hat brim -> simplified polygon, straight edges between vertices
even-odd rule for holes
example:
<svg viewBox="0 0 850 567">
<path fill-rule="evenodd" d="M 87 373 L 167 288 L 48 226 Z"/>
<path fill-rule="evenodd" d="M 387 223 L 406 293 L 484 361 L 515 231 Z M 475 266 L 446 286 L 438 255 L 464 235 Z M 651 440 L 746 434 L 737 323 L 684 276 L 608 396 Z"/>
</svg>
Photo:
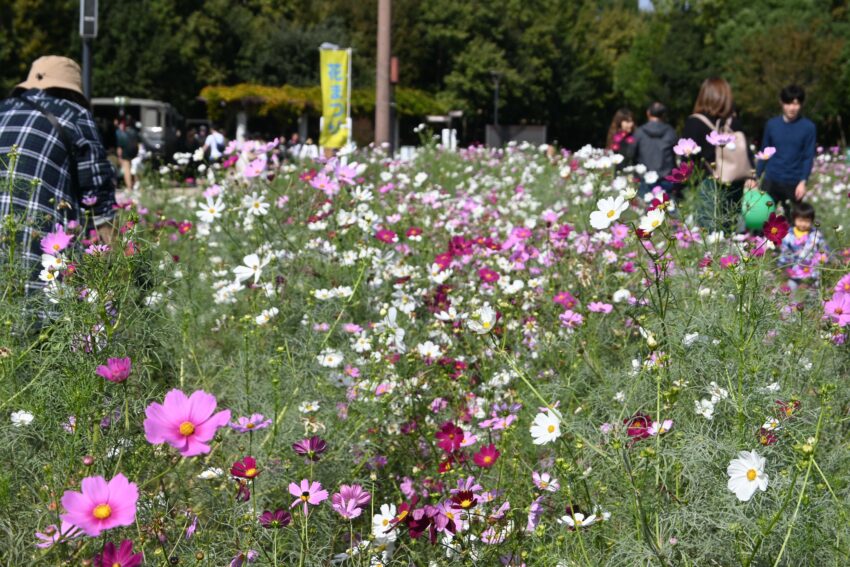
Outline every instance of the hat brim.
<svg viewBox="0 0 850 567">
<path fill-rule="evenodd" d="M 44 90 L 52 88 L 58 88 L 70 90 L 85 97 L 79 85 L 73 83 L 49 78 L 46 78 L 40 81 L 32 81 L 28 80 L 16 85 L 15 90 L 19 89 L 28 90 L 34 88 Z"/>
</svg>

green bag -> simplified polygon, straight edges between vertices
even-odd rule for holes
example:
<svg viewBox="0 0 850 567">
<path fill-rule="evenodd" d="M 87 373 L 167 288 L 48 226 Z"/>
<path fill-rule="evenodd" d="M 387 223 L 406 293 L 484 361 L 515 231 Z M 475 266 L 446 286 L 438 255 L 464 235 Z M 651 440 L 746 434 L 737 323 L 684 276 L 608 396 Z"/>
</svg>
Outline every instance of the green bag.
<svg viewBox="0 0 850 567">
<path fill-rule="evenodd" d="M 746 189 L 741 202 L 742 213 L 746 227 L 750 230 L 760 230 L 768 219 L 770 214 L 776 211 L 776 204 L 768 194 L 757 189 Z"/>
</svg>

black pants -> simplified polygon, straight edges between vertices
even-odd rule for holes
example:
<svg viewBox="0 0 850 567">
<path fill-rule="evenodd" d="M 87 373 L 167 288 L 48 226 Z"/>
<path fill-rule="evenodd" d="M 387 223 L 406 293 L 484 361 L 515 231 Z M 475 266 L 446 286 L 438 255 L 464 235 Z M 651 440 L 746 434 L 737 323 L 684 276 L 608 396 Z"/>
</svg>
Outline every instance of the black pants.
<svg viewBox="0 0 850 567">
<path fill-rule="evenodd" d="M 784 183 L 765 178 L 762 188 L 773 200 L 777 205 L 781 203 L 785 217 L 790 217 L 791 211 L 791 203 L 797 203 L 800 201 L 796 197 L 795 193 L 797 184 Z"/>
</svg>

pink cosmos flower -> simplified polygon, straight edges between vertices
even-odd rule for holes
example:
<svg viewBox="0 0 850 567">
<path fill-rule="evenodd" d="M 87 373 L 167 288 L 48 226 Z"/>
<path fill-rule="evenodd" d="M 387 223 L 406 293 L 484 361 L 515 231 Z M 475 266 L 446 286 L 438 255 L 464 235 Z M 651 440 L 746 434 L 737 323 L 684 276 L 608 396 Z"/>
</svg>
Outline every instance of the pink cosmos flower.
<svg viewBox="0 0 850 567">
<path fill-rule="evenodd" d="M 553 302 L 562 305 L 565 309 L 570 309 L 576 306 L 578 302 L 576 298 L 570 293 L 566 291 L 561 291 L 556 294 L 553 298 Z"/>
<path fill-rule="evenodd" d="M 736 254 L 725 256 L 720 258 L 720 266 L 724 269 L 736 266 L 739 264 L 740 259 Z"/>
<path fill-rule="evenodd" d="M 267 419 L 262 414 L 256 413 L 249 417 L 243 416 L 238 418 L 236 422 L 232 422 L 228 425 L 236 431 L 240 433 L 244 433 L 265 428 L 272 424 L 272 419 Z"/>
<path fill-rule="evenodd" d="M 103 553 L 96 555 L 94 562 L 94 567 L 136 567 L 142 564 L 144 558 L 143 553 L 133 553 L 133 542 L 129 540 L 123 540 L 116 551 L 114 542 L 107 542 L 103 549 Z"/>
<path fill-rule="evenodd" d="M 362 507 L 369 503 L 371 499 L 371 495 L 360 486 L 361 485 L 341 485 L 340 492 L 332 495 L 332 505 L 333 509 L 346 519 L 352 519 L 360 516 L 362 512 Z"/>
<path fill-rule="evenodd" d="M 96 370 L 96 373 L 109 381 L 116 383 L 120 383 L 127 379 L 131 371 L 132 365 L 131 360 L 128 356 L 124 358 L 109 358 L 106 365 L 99 365 Z"/>
<path fill-rule="evenodd" d="M 495 445 L 491 443 L 490 445 L 484 446 L 473 456 L 473 460 L 476 465 L 483 468 L 491 468 L 497 461 L 500 456 L 500 452 L 496 449 Z"/>
<path fill-rule="evenodd" d="M 667 432 L 672 428 L 673 422 L 670 418 L 662 422 L 654 421 L 648 430 L 649 435 L 652 436 L 663 434 Z"/>
<path fill-rule="evenodd" d="M 305 516 L 308 514 L 308 504 L 315 506 L 328 499 L 328 491 L 323 489 L 320 483 L 315 481 L 312 482 L 307 479 L 303 479 L 300 484 L 290 483 L 289 488 L 290 494 L 296 498 L 289 507 L 292 508 L 301 503 L 303 504 L 303 512 Z"/>
<path fill-rule="evenodd" d="M 546 472 L 542 473 L 538 473 L 537 471 L 533 471 L 532 478 L 535 485 L 539 490 L 550 492 L 556 492 L 560 489 L 560 485 L 557 479 L 552 478 L 550 474 Z"/>
<path fill-rule="evenodd" d="M 135 520 L 138 491 L 137 485 L 128 481 L 124 475 L 119 473 L 108 482 L 101 476 L 84 478 L 81 483 L 81 492 L 65 491 L 60 503 L 68 511 L 60 516 L 61 520 L 65 521 L 78 527 L 89 536 L 96 537 L 103 531 L 116 527 L 132 525 Z"/>
<path fill-rule="evenodd" d="M 610 304 L 599 302 L 592 302 L 588 304 L 588 310 L 592 312 L 600 313 L 604 313 L 606 314 L 611 312 L 614 307 Z"/>
<path fill-rule="evenodd" d="M 840 293 L 835 293 L 832 298 L 824 303 L 824 317 L 830 319 L 840 327 L 843 327 L 850 323 L 850 294 Z"/>
<path fill-rule="evenodd" d="M 50 255 L 55 255 L 67 248 L 74 236 L 64 232 L 64 227 L 60 224 L 56 224 L 54 232 L 49 233 L 41 240 L 40 245 L 43 252 Z"/>
<path fill-rule="evenodd" d="M 175 389 L 166 394 L 163 404 L 153 403 L 146 408 L 146 417 L 144 424 L 146 439 L 153 444 L 167 443 L 178 449 L 183 457 L 188 457 L 208 453 L 211 447 L 205 443 L 212 439 L 219 428 L 228 424 L 231 414 L 229 409 L 214 414 L 217 403 L 215 396 L 200 390 L 195 392 L 189 397 L 182 391 Z"/>
<path fill-rule="evenodd" d="M 568 309 L 563 313 L 559 316 L 562 326 L 569 328 L 575 328 L 580 326 L 583 322 L 583 316 Z"/>
<path fill-rule="evenodd" d="M 459 449 L 464 438 L 464 434 L 463 430 L 455 425 L 451 422 L 446 422 L 441 425 L 440 431 L 434 434 L 438 441 L 437 446 L 447 453 L 451 453 Z"/>
<path fill-rule="evenodd" d="M 834 292 L 839 293 L 850 293 L 850 274 L 847 274 L 840 279 L 839 279 L 834 288 Z"/>
</svg>

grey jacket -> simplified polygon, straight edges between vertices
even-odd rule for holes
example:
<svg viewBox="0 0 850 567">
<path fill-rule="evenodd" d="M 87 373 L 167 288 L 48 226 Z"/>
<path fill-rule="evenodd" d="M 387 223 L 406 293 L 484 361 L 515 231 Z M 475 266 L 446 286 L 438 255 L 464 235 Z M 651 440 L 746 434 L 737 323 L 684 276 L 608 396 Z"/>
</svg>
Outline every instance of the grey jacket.
<svg viewBox="0 0 850 567">
<path fill-rule="evenodd" d="M 645 165 L 648 171 L 654 171 L 662 178 L 670 173 L 675 166 L 675 160 L 673 149 L 678 140 L 676 132 L 669 124 L 659 121 L 650 121 L 638 128 L 634 137 L 634 163 Z"/>
</svg>

